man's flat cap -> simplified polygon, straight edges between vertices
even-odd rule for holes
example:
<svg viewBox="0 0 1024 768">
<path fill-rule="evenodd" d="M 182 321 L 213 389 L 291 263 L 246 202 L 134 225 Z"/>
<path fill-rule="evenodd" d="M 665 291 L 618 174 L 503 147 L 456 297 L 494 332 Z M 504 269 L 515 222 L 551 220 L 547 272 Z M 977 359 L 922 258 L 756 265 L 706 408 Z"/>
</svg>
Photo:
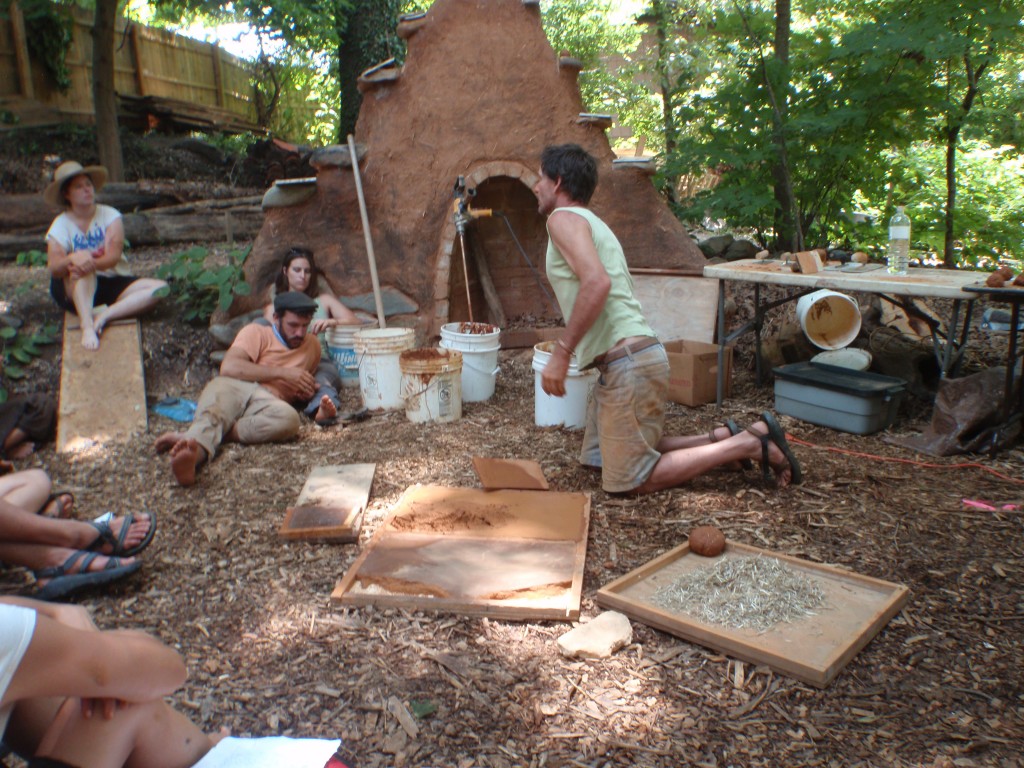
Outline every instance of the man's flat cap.
<svg viewBox="0 0 1024 768">
<path fill-rule="evenodd" d="M 273 303 L 275 312 L 279 315 L 286 311 L 290 311 L 299 314 L 311 314 L 315 312 L 317 308 L 317 302 L 302 292 L 294 291 L 288 291 L 280 294 L 276 296 Z"/>
</svg>

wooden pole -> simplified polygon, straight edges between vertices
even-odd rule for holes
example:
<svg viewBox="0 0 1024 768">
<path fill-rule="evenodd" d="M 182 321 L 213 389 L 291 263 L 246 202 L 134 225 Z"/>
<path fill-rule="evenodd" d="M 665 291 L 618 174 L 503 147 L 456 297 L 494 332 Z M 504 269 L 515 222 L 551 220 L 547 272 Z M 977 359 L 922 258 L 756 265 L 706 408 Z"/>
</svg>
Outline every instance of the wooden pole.
<svg viewBox="0 0 1024 768">
<path fill-rule="evenodd" d="M 34 89 L 32 81 L 31 68 L 27 45 L 27 39 L 22 12 L 16 0 L 10 3 L 10 13 L 12 40 L 15 53 L 16 65 L 19 84 L 20 95 L 28 99 L 34 98 Z"/>
<path fill-rule="evenodd" d="M 132 56 L 135 72 L 135 80 L 139 97 L 147 96 L 144 63 L 141 51 L 141 44 L 138 25 L 130 21 L 130 39 Z"/>
<path fill-rule="evenodd" d="M 224 107 L 224 93 L 219 44 L 214 43 L 211 50 L 211 54 L 213 67 L 215 94 L 215 102 L 217 107 Z"/>
<path fill-rule="evenodd" d="M 359 168 L 359 160 L 353 135 L 349 133 L 347 137 L 360 210 L 361 220 L 375 300 L 378 317 L 379 328 L 385 328 L 386 324 L 372 240 Z"/>
</svg>

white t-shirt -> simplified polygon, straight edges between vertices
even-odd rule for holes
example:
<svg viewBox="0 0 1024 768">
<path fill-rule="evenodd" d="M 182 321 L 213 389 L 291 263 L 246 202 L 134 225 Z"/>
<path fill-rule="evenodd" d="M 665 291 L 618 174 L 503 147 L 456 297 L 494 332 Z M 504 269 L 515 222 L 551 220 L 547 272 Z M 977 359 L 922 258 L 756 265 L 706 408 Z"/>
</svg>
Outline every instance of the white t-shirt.
<svg viewBox="0 0 1024 768">
<path fill-rule="evenodd" d="M 114 208 L 101 204 L 96 206 L 96 211 L 86 231 L 81 230 L 67 213 L 61 213 L 53 222 L 47 233 L 47 239 L 53 239 L 69 254 L 77 250 L 93 250 L 105 244 L 107 231 L 111 224 L 121 218 L 121 214 Z M 110 276 L 121 275 L 130 275 L 125 258 L 122 253 L 122 257 L 112 269 L 97 272 L 98 275 Z"/>
<path fill-rule="evenodd" d="M 28 608 L 4 604 L 0 604 L 0 698 L 4 695 L 31 641 L 36 621 L 36 612 Z M 0 709 L 0 738 L 4 733 L 14 705 L 12 703 Z"/>
</svg>

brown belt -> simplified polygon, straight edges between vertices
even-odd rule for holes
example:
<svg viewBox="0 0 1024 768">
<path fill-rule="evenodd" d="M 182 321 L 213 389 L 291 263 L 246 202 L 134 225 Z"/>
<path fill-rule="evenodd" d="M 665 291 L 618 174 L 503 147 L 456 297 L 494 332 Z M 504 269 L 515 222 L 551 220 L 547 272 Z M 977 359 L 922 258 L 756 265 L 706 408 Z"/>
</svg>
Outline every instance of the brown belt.
<svg viewBox="0 0 1024 768">
<path fill-rule="evenodd" d="M 634 354 L 660 343 L 659 339 L 652 337 L 647 337 L 630 344 L 615 348 L 604 354 L 594 359 L 594 365 L 606 365 L 630 354 Z"/>
</svg>

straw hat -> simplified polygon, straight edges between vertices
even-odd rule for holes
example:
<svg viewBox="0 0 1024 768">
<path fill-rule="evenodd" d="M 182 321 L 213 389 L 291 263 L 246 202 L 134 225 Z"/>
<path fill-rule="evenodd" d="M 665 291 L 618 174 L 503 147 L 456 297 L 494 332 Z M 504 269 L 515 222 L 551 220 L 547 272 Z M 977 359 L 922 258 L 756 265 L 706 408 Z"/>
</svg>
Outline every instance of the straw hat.
<svg viewBox="0 0 1024 768">
<path fill-rule="evenodd" d="M 44 200 L 51 205 L 64 208 L 65 204 L 62 193 L 63 186 L 72 179 L 80 175 L 88 175 L 97 191 L 103 187 L 107 180 L 109 174 L 104 166 L 90 166 L 84 167 L 76 161 L 66 161 L 57 167 L 54 173 L 54 179 L 46 188 L 43 193 Z"/>
</svg>

